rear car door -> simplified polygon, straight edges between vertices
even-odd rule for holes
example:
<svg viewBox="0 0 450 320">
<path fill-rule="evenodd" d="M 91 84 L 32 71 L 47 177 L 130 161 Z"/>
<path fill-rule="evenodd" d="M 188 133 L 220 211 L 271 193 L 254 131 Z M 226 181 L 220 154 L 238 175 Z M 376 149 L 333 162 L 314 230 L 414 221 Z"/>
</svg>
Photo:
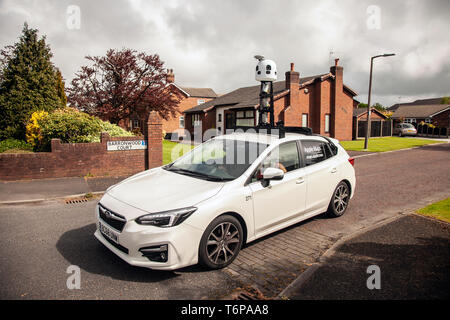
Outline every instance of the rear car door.
<svg viewBox="0 0 450 320">
<path fill-rule="evenodd" d="M 274 149 L 263 161 L 255 173 L 249 186 L 251 188 L 254 207 L 254 212 L 255 230 L 256 234 L 263 232 L 270 229 L 278 224 L 288 220 L 303 212 L 305 208 L 305 198 L 306 192 L 305 173 L 299 152 L 297 141 L 291 141 L 282 144 Z M 264 169 L 270 167 L 280 168 L 285 171 L 283 179 L 278 181 L 271 181 L 269 187 L 264 187 L 261 183 L 261 176 Z"/>
<path fill-rule="evenodd" d="M 307 212 L 311 212 L 319 209 L 323 209 L 327 207 L 332 196 L 333 191 L 339 182 L 340 176 L 337 158 L 328 145 L 328 142 L 320 140 L 301 140 L 301 149 L 305 164 L 305 177 L 307 185 L 306 196 L 306 203 L 305 207 Z"/>
</svg>

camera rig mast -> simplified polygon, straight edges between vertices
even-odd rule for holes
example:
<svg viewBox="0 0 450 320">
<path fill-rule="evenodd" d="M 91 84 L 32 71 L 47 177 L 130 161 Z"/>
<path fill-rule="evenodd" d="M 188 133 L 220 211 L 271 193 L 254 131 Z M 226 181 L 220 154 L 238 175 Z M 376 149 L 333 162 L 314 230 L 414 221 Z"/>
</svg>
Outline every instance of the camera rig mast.
<svg viewBox="0 0 450 320">
<path fill-rule="evenodd" d="M 277 132 L 278 132 L 280 138 L 284 138 L 286 132 L 293 132 L 312 135 L 312 131 L 310 128 L 302 127 L 285 127 L 283 121 L 278 121 L 275 125 L 274 114 L 274 107 L 273 84 L 277 79 L 277 69 L 274 61 L 266 59 L 260 55 L 256 55 L 255 57 L 258 61 L 255 73 L 255 79 L 261 82 L 259 98 L 258 117 L 258 123 L 256 127 L 257 132 L 263 132 L 271 134 Z"/>
</svg>

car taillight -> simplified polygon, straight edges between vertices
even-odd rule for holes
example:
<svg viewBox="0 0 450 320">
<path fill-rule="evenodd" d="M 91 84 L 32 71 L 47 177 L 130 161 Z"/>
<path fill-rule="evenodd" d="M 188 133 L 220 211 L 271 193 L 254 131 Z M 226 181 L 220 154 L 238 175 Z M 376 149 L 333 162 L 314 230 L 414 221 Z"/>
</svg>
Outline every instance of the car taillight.
<svg viewBox="0 0 450 320">
<path fill-rule="evenodd" d="M 353 167 L 354 165 L 355 159 L 352 157 L 351 156 L 348 160 Z"/>
</svg>

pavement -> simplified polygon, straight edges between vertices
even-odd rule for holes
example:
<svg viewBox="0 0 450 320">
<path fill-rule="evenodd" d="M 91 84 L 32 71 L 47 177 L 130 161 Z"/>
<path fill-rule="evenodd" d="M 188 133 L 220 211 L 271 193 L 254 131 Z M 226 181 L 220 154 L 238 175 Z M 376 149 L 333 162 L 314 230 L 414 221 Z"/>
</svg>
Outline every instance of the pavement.
<svg viewBox="0 0 450 320">
<path fill-rule="evenodd" d="M 68 204 L 62 199 L 54 199 L 54 195 L 44 192 L 44 186 L 31 181 L 27 191 L 23 184 L 9 182 L 1 184 L 1 195 L 9 188 L 9 195 L 18 199 L 18 194 L 51 198 L 54 200 L 31 203 L 0 203 L 2 244 L 0 251 L 0 299 L 206 299 L 229 298 L 241 288 L 249 286 L 257 289 L 266 297 L 275 298 L 287 287 L 305 274 L 313 275 L 323 256 L 333 251 L 334 246 L 344 239 L 379 224 L 403 216 L 407 213 L 448 197 L 450 193 L 450 143 L 394 152 L 376 154 L 357 158 L 355 162 L 357 189 L 345 215 L 336 219 L 329 219 L 322 215 L 295 225 L 258 240 L 244 247 L 235 261 L 223 270 L 208 271 L 196 266 L 170 272 L 155 271 L 129 266 L 94 239 L 95 226 L 93 213 L 98 197 L 85 202 Z M 105 189 L 101 184 L 113 184 L 115 178 L 103 181 L 92 178 L 75 178 L 72 185 L 84 186 L 77 189 L 77 193 Z M 66 271 L 71 264 L 81 268 L 81 290 L 68 290 L 66 283 L 68 275 Z M 58 195 L 63 196 L 71 192 L 58 189 L 67 187 L 59 178 L 42 181 L 59 191 Z M 382 266 L 382 289 L 388 285 L 384 280 L 384 266 Z M 402 230 L 398 237 L 409 231 Z"/>
<path fill-rule="evenodd" d="M 126 176 L 120 176 L 116 177 L 75 177 L 48 179 L 44 179 L 23 181 L 0 181 L 0 204 L 15 203 L 44 201 L 59 198 L 70 197 L 92 193 L 104 192 L 110 186 L 126 178 Z"/>
<path fill-rule="evenodd" d="M 319 264 L 315 266 L 313 272 L 306 272 L 281 294 L 284 298 L 295 299 L 331 299 L 336 300 L 361 299 L 365 300 L 384 299 L 394 300 L 398 299 L 445 300 L 450 299 L 450 275 L 448 271 L 450 267 L 450 224 L 432 219 L 410 214 L 348 239 L 334 248 L 330 252 Z M 368 272 L 368 267 L 374 265 L 379 267 L 379 288 L 368 288 L 367 283 L 369 277 L 373 275 L 373 271 Z M 370 284 L 376 281 L 371 279 Z"/>
</svg>

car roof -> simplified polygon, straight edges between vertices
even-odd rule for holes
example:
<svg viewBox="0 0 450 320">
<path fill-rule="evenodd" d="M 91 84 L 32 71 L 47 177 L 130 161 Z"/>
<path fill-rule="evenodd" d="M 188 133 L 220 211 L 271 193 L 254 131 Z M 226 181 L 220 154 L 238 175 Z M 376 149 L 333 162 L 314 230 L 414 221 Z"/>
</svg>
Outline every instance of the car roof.
<svg viewBox="0 0 450 320">
<path fill-rule="evenodd" d="M 304 140 L 311 140 L 326 141 L 326 139 L 320 136 L 299 134 L 297 133 L 286 133 L 284 138 L 280 139 L 277 134 L 272 134 L 244 132 L 233 132 L 233 133 L 222 135 L 215 137 L 215 139 L 239 140 L 243 140 L 247 141 L 260 143 L 269 144 L 279 143 L 287 141 Z"/>
</svg>

